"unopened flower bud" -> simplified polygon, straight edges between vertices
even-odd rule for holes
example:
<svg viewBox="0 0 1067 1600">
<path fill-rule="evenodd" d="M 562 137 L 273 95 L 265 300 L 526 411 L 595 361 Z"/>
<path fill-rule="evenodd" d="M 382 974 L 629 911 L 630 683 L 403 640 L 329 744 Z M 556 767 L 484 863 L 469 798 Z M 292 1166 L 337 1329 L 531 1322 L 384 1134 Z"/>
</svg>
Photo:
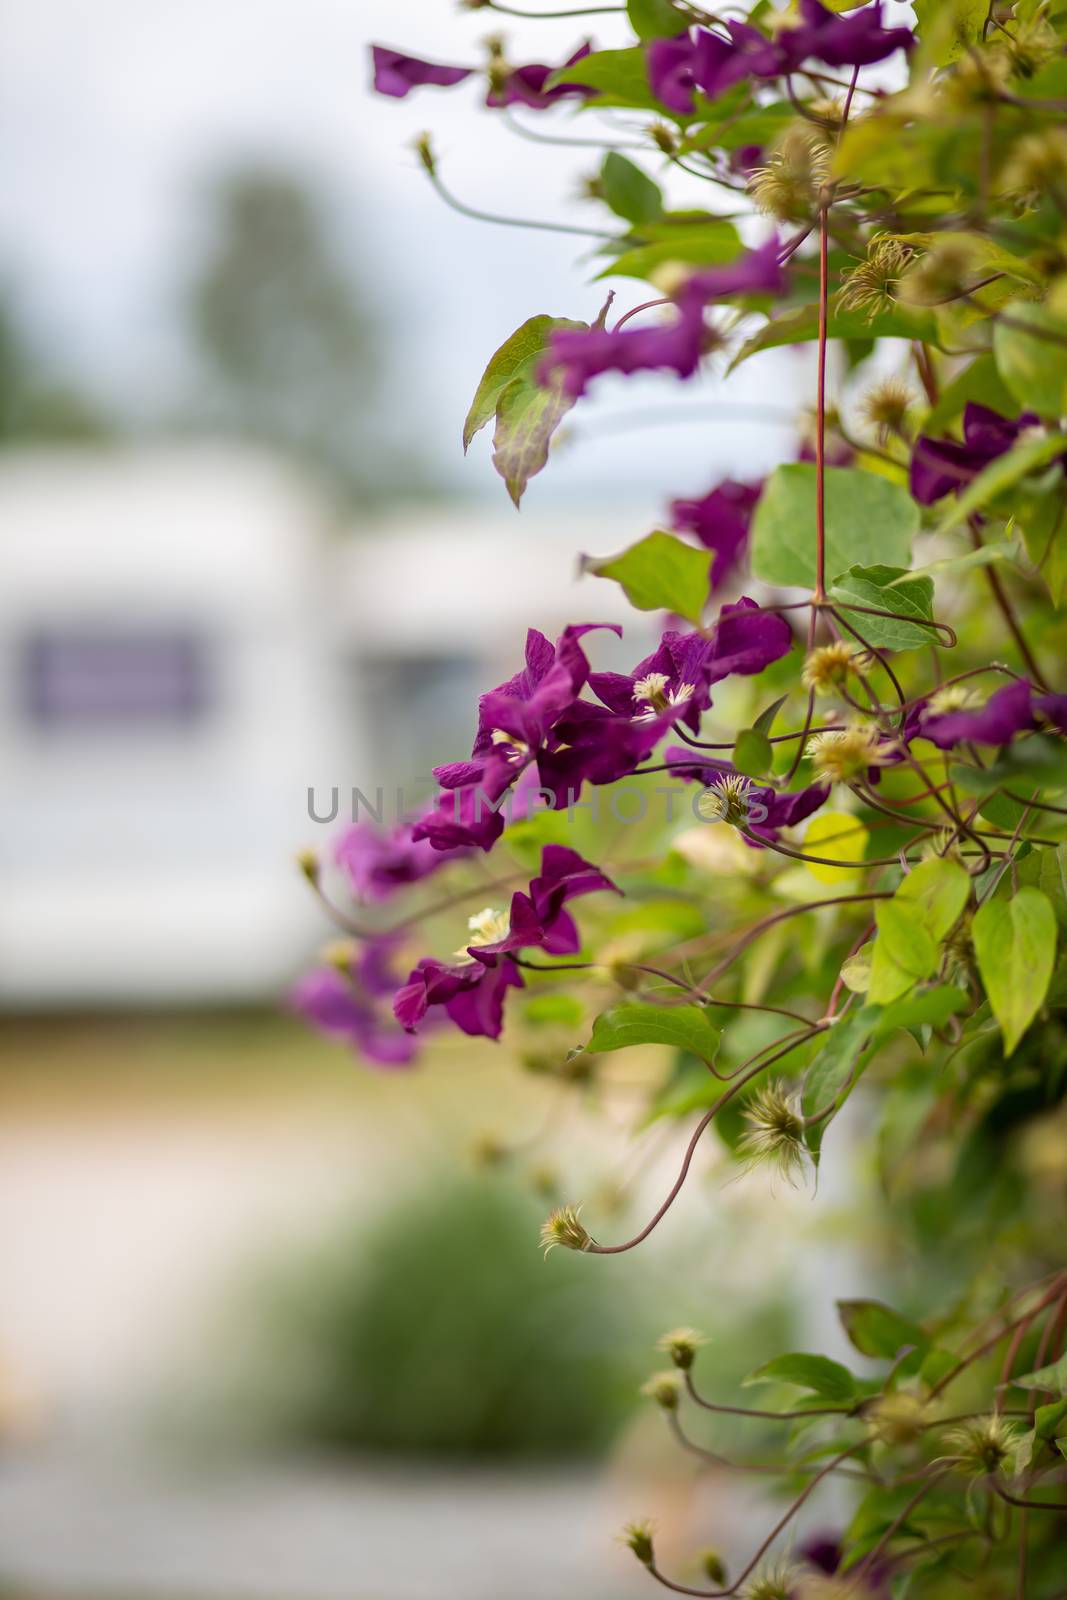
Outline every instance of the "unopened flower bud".
<svg viewBox="0 0 1067 1600">
<path fill-rule="evenodd" d="M 723 1587 L 727 1581 L 727 1567 L 719 1551 L 714 1548 L 708 1548 L 701 1552 L 698 1558 L 698 1564 L 703 1575 L 713 1584 Z"/>
<path fill-rule="evenodd" d="M 864 1409 L 863 1418 L 872 1435 L 890 1447 L 901 1448 L 917 1443 L 922 1438 L 925 1409 L 923 1401 L 916 1395 L 904 1391 L 882 1396 Z"/>
<path fill-rule="evenodd" d="M 629 1523 L 624 1528 L 620 1538 L 644 1566 L 651 1566 L 654 1560 L 653 1543 L 653 1525 L 648 1519 Z"/>
<path fill-rule="evenodd" d="M 665 1371 L 653 1375 L 641 1386 L 641 1393 L 654 1401 L 664 1411 L 673 1412 L 678 1410 L 680 1395 L 680 1379 L 676 1371 Z"/>
<path fill-rule="evenodd" d="M 498 1136 L 491 1132 L 484 1132 L 476 1137 L 471 1146 L 471 1158 L 475 1165 L 484 1168 L 493 1168 L 504 1164 L 511 1155 L 510 1149 Z"/>
<path fill-rule="evenodd" d="M 546 1256 L 556 1245 L 566 1249 L 581 1252 L 587 1251 L 593 1242 L 579 1216 L 579 1209 L 571 1205 L 563 1205 L 553 1210 L 542 1225 L 540 1232 L 540 1242 Z"/>
<path fill-rule="evenodd" d="M 317 852 L 311 848 L 305 848 L 297 853 L 296 864 L 307 880 L 313 887 L 317 887 L 320 879 L 321 869 L 320 859 Z"/>
<path fill-rule="evenodd" d="M 652 124 L 648 131 L 653 141 L 662 153 L 669 155 L 673 154 L 677 147 L 677 135 L 666 123 L 657 122 Z"/>
<path fill-rule="evenodd" d="M 326 965 L 333 967 L 345 976 L 350 976 L 358 953 L 358 947 L 353 939 L 333 941 L 324 947 L 321 953 L 322 959 Z"/>
<path fill-rule="evenodd" d="M 669 1331 L 657 1341 L 657 1348 L 669 1355 L 675 1367 L 686 1372 L 692 1367 L 697 1351 L 706 1341 L 703 1335 L 691 1328 L 683 1327 Z"/>
</svg>

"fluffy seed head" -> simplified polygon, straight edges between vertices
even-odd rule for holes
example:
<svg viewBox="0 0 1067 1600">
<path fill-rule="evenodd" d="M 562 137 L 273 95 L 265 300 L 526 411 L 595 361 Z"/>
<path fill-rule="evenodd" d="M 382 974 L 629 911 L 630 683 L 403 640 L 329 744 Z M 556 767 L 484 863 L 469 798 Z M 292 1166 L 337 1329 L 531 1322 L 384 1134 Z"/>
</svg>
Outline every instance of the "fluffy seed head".
<svg viewBox="0 0 1067 1600">
<path fill-rule="evenodd" d="M 843 730 L 816 734 L 809 742 L 807 751 L 817 775 L 832 782 L 851 782 L 865 775 L 869 767 L 884 764 L 888 758 L 880 743 L 878 731 L 873 724 L 856 721 Z"/>
<path fill-rule="evenodd" d="M 654 1558 L 653 1543 L 654 1526 L 650 1520 L 640 1520 L 626 1524 L 620 1536 L 621 1541 L 630 1549 L 638 1560 L 645 1566 L 651 1566 Z"/>
<path fill-rule="evenodd" d="M 817 206 L 819 192 L 829 176 L 832 146 L 826 132 L 815 125 L 797 122 L 787 128 L 771 151 L 765 164 L 755 169 L 749 178 L 749 192 L 758 209 L 782 222 L 800 222 L 808 220 Z"/>
<path fill-rule="evenodd" d="M 921 1438 L 925 1411 L 924 1403 L 918 1396 L 904 1392 L 895 1392 L 881 1397 L 864 1411 L 864 1419 L 873 1437 L 892 1447 L 904 1447 L 915 1443 Z"/>
<path fill-rule="evenodd" d="M 966 1423 L 945 1437 L 946 1453 L 959 1459 L 960 1470 L 976 1477 L 994 1476 L 1002 1469 L 1018 1437 L 1016 1429 L 994 1413 L 986 1417 Z"/>
<path fill-rule="evenodd" d="M 492 1168 L 503 1165 L 510 1158 L 511 1150 L 497 1135 L 491 1132 L 484 1132 L 476 1137 L 471 1143 L 471 1160 L 477 1167 Z"/>
<path fill-rule="evenodd" d="M 413 147 L 422 166 L 432 177 L 436 172 L 436 158 L 432 147 L 431 136 L 427 131 L 417 135 L 413 141 Z"/>
<path fill-rule="evenodd" d="M 592 1243 L 591 1237 L 580 1220 L 579 1209 L 571 1205 L 563 1205 L 553 1210 L 542 1225 L 540 1232 L 540 1243 L 546 1256 L 556 1246 L 580 1252 L 586 1251 Z"/>
<path fill-rule="evenodd" d="M 692 1367 L 697 1351 L 707 1340 L 699 1331 L 686 1327 L 682 1327 L 667 1332 L 657 1342 L 657 1348 L 668 1355 L 676 1368 L 686 1371 Z"/>
<path fill-rule="evenodd" d="M 870 241 L 865 258 L 859 261 L 845 279 L 839 295 L 839 303 L 843 309 L 863 311 L 872 317 L 881 311 L 892 309 L 898 298 L 901 278 L 915 257 L 914 246 L 891 235 L 878 235 Z"/>
<path fill-rule="evenodd" d="M 859 401 L 859 412 L 864 422 L 875 429 L 883 443 L 890 434 L 905 435 L 909 412 L 915 401 L 914 393 L 906 383 L 899 378 L 891 377 L 883 380 L 866 391 Z"/>
<path fill-rule="evenodd" d="M 930 248 L 908 269 L 900 283 L 900 299 L 914 306 L 935 306 L 953 301 L 966 293 L 983 275 L 977 263 L 973 243 L 957 236 L 943 235 L 934 240 Z"/>
<path fill-rule="evenodd" d="M 666 123 L 655 122 L 648 130 L 650 136 L 659 150 L 665 154 L 673 154 L 677 147 L 677 135 Z"/>
<path fill-rule="evenodd" d="M 981 704 L 981 695 L 974 687 L 965 683 L 951 684 L 938 690 L 928 700 L 928 711 L 938 715 L 963 709 L 973 708 Z"/>
<path fill-rule="evenodd" d="M 795 1182 L 806 1171 L 807 1153 L 804 1141 L 804 1124 L 796 1102 L 779 1080 L 765 1084 L 757 1089 L 745 1109 L 744 1116 L 749 1126 L 738 1145 L 738 1152 L 748 1164 L 769 1163 L 790 1182 Z"/>
<path fill-rule="evenodd" d="M 853 646 L 844 641 L 835 641 L 827 645 L 818 647 L 808 655 L 802 671 L 802 681 L 805 687 L 821 695 L 831 694 L 835 688 L 844 684 L 856 665 L 857 653 Z"/>
<path fill-rule="evenodd" d="M 764 1568 L 753 1577 L 743 1591 L 744 1600 L 793 1600 L 800 1575 L 799 1569 L 784 1561 Z"/>
<path fill-rule="evenodd" d="M 654 1401 L 664 1411 L 674 1412 L 678 1409 L 680 1397 L 680 1381 L 678 1373 L 672 1370 L 658 1373 L 649 1378 L 641 1387 L 641 1393 Z"/>
<path fill-rule="evenodd" d="M 320 878 L 321 866 L 318 854 L 314 849 L 307 848 L 298 852 L 296 856 L 296 864 L 301 872 L 313 887 L 317 886 Z"/>
<path fill-rule="evenodd" d="M 1067 131 L 1060 128 L 1051 128 L 1039 133 L 1028 134 L 1016 140 L 1001 171 L 1001 184 L 1006 194 L 1019 196 L 1036 203 L 1049 189 L 1055 189 L 1067 180 Z"/>
<path fill-rule="evenodd" d="M 1009 56 L 1013 73 L 1018 76 L 1029 78 L 1060 53 L 1061 46 L 1055 30 L 1045 16 L 1037 16 L 1019 23 L 1010 39 L 1003 32 L 995 36 L 994 47 Z"/>
</svg>

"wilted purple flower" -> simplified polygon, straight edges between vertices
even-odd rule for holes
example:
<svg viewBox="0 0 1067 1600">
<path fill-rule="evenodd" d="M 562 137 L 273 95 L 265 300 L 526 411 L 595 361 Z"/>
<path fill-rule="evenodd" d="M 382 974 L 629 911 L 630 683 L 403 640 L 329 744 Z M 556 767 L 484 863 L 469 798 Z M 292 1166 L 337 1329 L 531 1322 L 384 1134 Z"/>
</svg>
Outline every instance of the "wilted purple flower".
<svg viewBox="0 0 1067 1600">
<path fill-rule="evenodd" d="M 492 966 L 498 958 L 520 948 L 535 946 L 555 955 L 573 954 L 580 949 L 581 939 L 573 919 L 564 907 L 569 900 L 601 890 L 620 892 L 613 882 L 573 850 L 559 845 L 547 845 L 542 852 L 542 872 L 530 882 L 528 895 L 518 891 L 512 898 L 508 931 L 498 941 L 469 947 L 468 953 L 479 961 Z"/>
<path fill-rule="evenodd" d="M 502 802 L 522 770 L 501 753 L 493 750 L 482 759 L 452 763 L 434 769 L 434 776 L 444 792 L 433 807 L 413 826 L 412 835 L 415 840 L 427 840 L 436 852 L 451 852 L 464 847 L 473 847 L 488 851 L 503 832 Z"/>
<path fill-rule="evenodd" d="M 580 948 L 580 934 L 565 906 L 569 900 L 600 890 L 618 891 L 611 881 L 573 850 L 552 844 L 542 850 L 542 872 L 529 882 L 529 892 L 514 894 L 506 926 L 500 914 L 487 910 L 470 919 L 472 941 L 453 965 L 427 958 L 420 961 L 394 999 L 394 1015 L 406 1030 L 415 1030 L 431 1006 L 442 1005 L 449 1016 L 464 1032 L 498 1038 L 502 1028 L 504 999 L 508 988 L 524 986 L 513 952 L 521 948 L 538 947 L 553 955 L 573 953 Z"/>
<path fill-rule="evenodd" d="M 746 252 L 730 263 L 699 269 L 688 278 L 679 294 L 679 301 L 684 307 L 691 301 L 697 302 L 701 309 L 710 301 L 734 294 L 762 294 L 779 295 L 784 292 L 787 280 L 780 258 L 782 248 L 779 236 L 776 232 L 759 248 Z"/>
<path fill-rule="evenodd" d="M 673 529 L 693 532 L 701 543 L 714 552 L 711 574 L 711 590 L 713 594 L 726 584 L 741 561 L 747 541 L 751 516 L 762 490 L 762 484 L 746 484 L 726 478 L 700 500 L 674 500 L 670 507 Z"/>
<path fill-rule="evenodd" d="M 919 718 L 918 729 L 921 735 L 942 749 L 948 749 L 962 742 L 1001 745 L 1008 743 L 1016 733 L 1030 729 L 1035 725 L 1031 686 L 1026 680 L 1020 679 L 995 692 L 983 705 L 975 709 L 965 707 L 940 713 L 927 709 Z M 1047 697 L 1058 700 L 1064 697 Z"/>
<path fill-rule="evenodd" d="M 590 54 L 592 46 L 587 41 L 559 68 L 539 63 L 533 63 L 515 68 L 508 68 L 500 73 L 500 81 L 492 84 L 486 98 L 486 104 L 494 108 L 520 104 L 532 109 L 545 109 L 565 97 L 588 97 L 596 91 L 586 86 L 567 83 L 546 90 L 547 80 L 557 71 L 572 66 Z"/>
<path fill-rule="evenodd" d="M 704 308 L 711 300 L 734 294 L 766 293 L 779 294 L 784 287 L 784 273 L 779 263 L 780 245 L 776 235 L 760 249 L 742 254 L 735 262 L 694 272 L 678 292 L 676 314 L 667 322 L 647 328 L 568 330 L 554 332 L 538 370 L 538 381 L 549 386 L 562 375 L 564 393 L 576 398 L 584 393 L 591 379 L 604 372 L 617 371 L 624 374 L 666 368 L 686 379 L 697 370 L 706 342 Z"/>
<path fill-rule="evenodd" d="M 991 462 L 1012 448 L 1023 430 L 1037 423 L 1038 419 L 1034 413 L 1024 413 L 1016 420 L 1011 420 L 984 406 L 971 402 L 965 408 L 963 415 L 963 442 L 919 436 L 914 445 L 910 470 L 910 487 L 913 498 L 921 505 L 931 505 L 948 493 L 962 489 Z"/>
<path fill-rule="evenodd" d="M 413 1060 L 417 1047 L 409 1035 L 397 1027 L 393 1017 L 375 1002 L 393 990 L 397 980 L 391 967 L 396 945 L 388 935 L 366 941 L 354 956 L 350 970 L 344 973 L 333 965 L 312 972 L 298 982 L 290 997 L 290 1004 L 320 1032 L 345 1043 L 374 1063 L 387 1067 L 406 1066 Z"/>
<path fill-rule="evenodd" d="M 524 986 L 521 973 L 513 960 L 506 957 L 492 967 L 473 961 L 466 964 L 451 965 L 429 958 L 422 959 L 413 970 L 406 985 L 397 991 L 394 1001 L 394 1013 L 397 1020 L 409 1034 L 424 1020 L 428 1007 L 440 1005 L 456 1026 L 469 1035 L 499 1038 L 502 1029 L 504 1002 L 508 988 Z"/>
<path fill-rule="evenodd" d="M 398 98 L 406 97 L 413 88 L 428 85 L 447 87 L 460 83 L 473 74 L 474 68 L 454 67 L 427 61 L 375 44 L 371 49 L 374 74 L 373 87 L 378 93 Z"/>
<path fill-rule="evenodd" d="M 794 792 L 779 792 L 769 786 L 759 785 L 744 778 L 732 763 L 704 757 L 684 746 L 670 746 L 664 753 L 673 775 L 683 780 L 699 782 L 706 787 L 719 786 L 727 780 L 736 785 L 743 798 L 747 821 L 743 816 L 746 832 L 767 843 L 775 843 L 781 829 L 791 827 L 804 820 L 823 805 L 830 793 L 830 785 L 815 784 Z"/>
<path fill-rule="evenodd" d="M 370 822 L 355 823 L 341 835 L 334 845 L 334 860 L 346 873 L 356 895 L 364 901 L 383 901 L 400 889 L 429 876 L 446 862 L 467 854 L 461 849 L 444 852 L 436 850 L 424 839 L 414 840 L 411 824 L 403 824 L 386 830 L 380 829 Z"/>
</svg>

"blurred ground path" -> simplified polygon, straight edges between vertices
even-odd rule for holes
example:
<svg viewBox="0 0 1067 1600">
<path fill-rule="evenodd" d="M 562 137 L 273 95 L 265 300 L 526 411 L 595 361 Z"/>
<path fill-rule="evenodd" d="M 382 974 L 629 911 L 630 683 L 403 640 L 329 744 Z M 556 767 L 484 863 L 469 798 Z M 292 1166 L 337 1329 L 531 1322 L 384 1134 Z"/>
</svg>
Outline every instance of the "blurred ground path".
<svg viewBox="0 0 1067 1600">
<path fill-rule="evenodd" d="M 613 1541 L 621 1517 L 616 1492 L 594 1475 L 569 1470 L 536 1476 L 480 1471 L 441 1473 L 417 1467 L 258 1466 L 244 1470 L 199 1468 L 185 1476 L 138 1456 L 65 1445 L 20 1452 L 0 1462 L 0 1581 L 36 1594 L 175 1600 L 439 1600 L 442 1595 L 471 1600 L 599 1600 L 647 1593 L 647 1582 L 630 1555 Z"/>
</svg>

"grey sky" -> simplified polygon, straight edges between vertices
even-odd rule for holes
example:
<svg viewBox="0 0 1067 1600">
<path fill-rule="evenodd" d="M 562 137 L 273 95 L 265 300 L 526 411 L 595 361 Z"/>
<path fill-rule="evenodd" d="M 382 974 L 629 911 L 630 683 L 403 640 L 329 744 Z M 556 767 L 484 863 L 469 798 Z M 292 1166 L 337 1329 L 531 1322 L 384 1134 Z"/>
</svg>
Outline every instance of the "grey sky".
<svg viewBox="0 0 1067 1600">
<path fill-rule="evenodd" d="M 320 179 L 336 225 L 393 334 L 399 380 L 394 402 L 433 458 L 465 488 L 495 492 L 484 446 L 463 465 L 456 445 L 463 412 L 488 354 L 522 319 L 536 311 L 589 317 L 602 298 L 577 240 L 470 223 L 444 209 L 420 172 L 409 145 L 418 130 L 433 129 L 449 182 L 470 203 L 518 215 L 581 220 L 570 202 L 578 176 L 592 168 L 596 152 L 529 145 L 480 108 L 477 84 L 449 92 L 427 89 L 400 103 L 373 96 L 368 89 L 367 44 L 375 39 L 453 62 L 480 59 L 479 40 L 504 21 L 512 59 L 560 59 L 584 37 L 582 19 L 538 23 L 458 13 L 452 0 L 32 0 L 1 0 L 4 46 L 0 59 L 0 133 L 8 176 L 0 194 L 0 270 L 48 341 L 71 362 L 150 410 L 180 369 L 172 308 L 196 250 L 198 193 L 214 171 L 245 158 L 270 158 Z M 721 472 L 753 473 L 792 449 L 791 435 L 781 427 L 718 419 L 592 436 L 603 419 L 659 401 L 678 411 L 711 403 L 787 402 L 796 395 L 803 362 L 766 357 L 723 387 L 715 373 L 684 389 L 666 379 L 604 380 L 573 421 L 591 432 L 552 463 L 530 498 L 636 490 L 650 498 L 701 492 Z M 592 17 L 598 44 L 620 41 L 619 19 Z M 564 111 L 535 124 L 555 132 L 583 132 Z M 618 280 L 621 305 L 640 302 L 640 284 Z M 598 207 L 587 208 L 591 227 L 601 223 Z"/>
</svg>

